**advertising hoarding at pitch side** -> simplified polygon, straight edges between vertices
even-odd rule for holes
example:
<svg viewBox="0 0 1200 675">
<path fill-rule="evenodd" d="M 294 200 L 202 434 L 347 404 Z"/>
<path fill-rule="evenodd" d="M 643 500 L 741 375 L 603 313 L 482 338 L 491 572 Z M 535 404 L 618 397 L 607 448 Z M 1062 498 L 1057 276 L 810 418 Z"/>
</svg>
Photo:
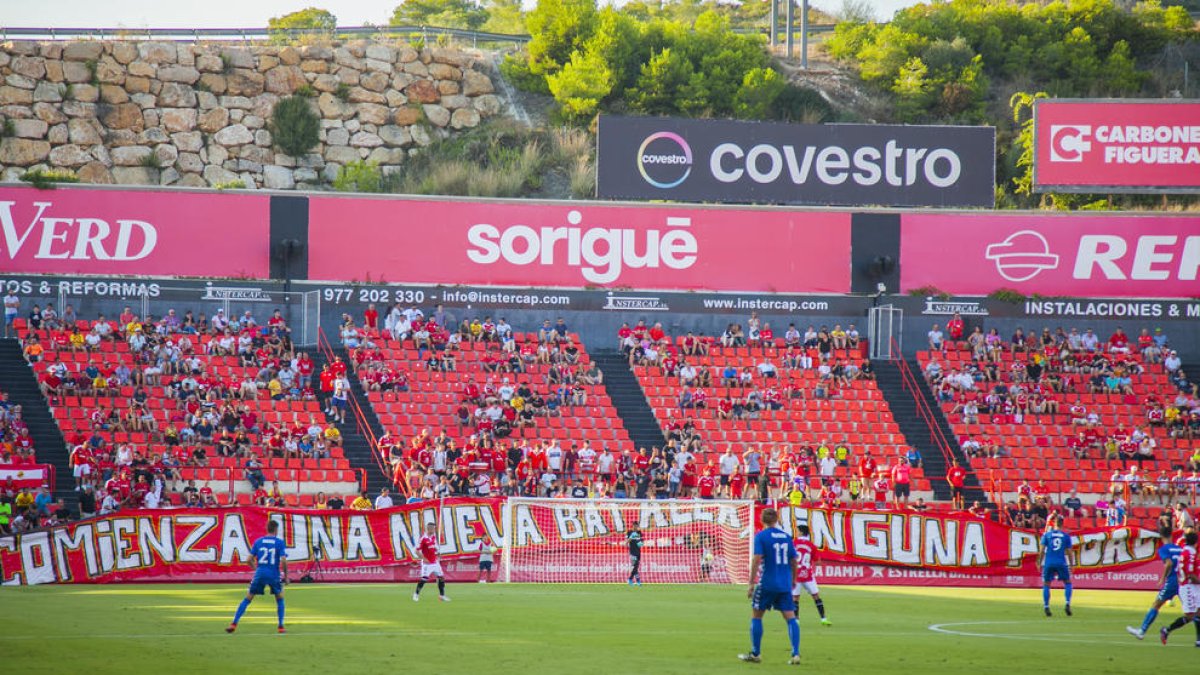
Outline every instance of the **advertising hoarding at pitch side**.
<svg viewBox="0 0 1200 675">
<path fill-rule="evenodd" d="M 978 213 L 966 214 L 908 213 L 902 215 L 901 240 L 901 291 L 908 291 L 932 286 L 952 294 L 985 295 L 1007 288 L 1029 296 L 1096 298 L 1194 298 L 1200 290 L 1200 217 L 1178 215 Z"/>
<path fill-rule="evenodd" d="M 600 116 L 597 143 L 597 193 L 599 197 L 637 199 L 716 202 L 865 206 L 990 207 L 994 206 L 995 129 L 987 127 L 838 124 L 818 125 L 665 118 Z"/>
<path fill-rule="evenodd" d="M 270 197 L 263 195 L 196 193 L 147 190 L 59 189 L 53 190 L 0 186 L 0 271 L 8 273 L 67 274 L 97 274 L 131 276 L 186 276 L 268 278 L 270 262 L 269 223 Z"/>
<path fill-rule="evenodd" d="M 616 289 L 753 291 L 775 293 L 847 293 L 850 287 L 850 216 L 849 212 L 698 208 L 693 206 L 582 204 L 371 199 L 314 196 L 309 199 L 308 259 L 310 279 L 339 280 L 352 274 L 359 278 L 411 280 L 434 284 L 567 288 L 590 286 Z"/>
<path fill-rule="evenodd" d="M 1162 100 L 1073 100 L 1041 99 L 1034 103 L 1034 186 L 1036 191 L 1154 193 L 1200 192 L 1200 103 Z"/>
</svg>

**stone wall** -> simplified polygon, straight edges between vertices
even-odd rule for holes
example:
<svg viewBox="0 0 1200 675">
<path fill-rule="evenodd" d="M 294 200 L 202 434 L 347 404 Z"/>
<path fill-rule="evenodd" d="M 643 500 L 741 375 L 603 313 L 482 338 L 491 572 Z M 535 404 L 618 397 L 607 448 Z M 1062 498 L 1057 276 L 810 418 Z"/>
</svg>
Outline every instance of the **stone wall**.
<svg viewBox="0 0 1200 675">
<path fill-rule="evenodd" d="M 415 49 L 407 45 L 364 41 L 293 47 L 147 42 L 12 42 L 0 43 L 0 116 L 5 120 L 0 145 L 0 179 L 13 181 L 31 167 L 72 169 L 83 182 L 205 187 L 236 182 L 273 189 L 318 188 L 331 182 L 343 164 L 356 160 L 374 161 L 389 171 L 402 164 L 408 154 L 444 135 L 475 126 L 484 118 L 499 114 L 502 108 L 480 53 L 447 48 Z M 273 147 L 270 124 L 274 103 L 303 86 L 322 120 L 321 143 L 308 157 L 290 157 Z"/>
</svg>

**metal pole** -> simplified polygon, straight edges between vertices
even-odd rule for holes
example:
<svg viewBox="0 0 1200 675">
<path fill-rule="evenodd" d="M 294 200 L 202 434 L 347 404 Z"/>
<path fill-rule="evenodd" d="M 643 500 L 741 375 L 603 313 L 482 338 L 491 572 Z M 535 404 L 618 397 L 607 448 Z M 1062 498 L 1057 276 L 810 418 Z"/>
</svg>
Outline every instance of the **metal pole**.
<svg viewBox="0 0 1200 675">
<path fill-rule="evenodd" d="M 809 22 L 809 7 L 808 0 L 801 0 L 801 68 L 807 70 L 808 68 L 808 44 Z"/>
<path fill-rule="evenodd" d="M 787 2 L 786 17 L 786 54 L 789 59 L 793 57 L 794 31 L 794 10 L 795 0 L 784 0 Z"/>
<path fill-rule="evenodd" d="M 770 29 L 769 33 L 770 47 L 774 47 L 777 43 L 778 19 L 778 4 L 779 0 L 769 0 L 771 4 L 769 13 Z"/>
</svg>

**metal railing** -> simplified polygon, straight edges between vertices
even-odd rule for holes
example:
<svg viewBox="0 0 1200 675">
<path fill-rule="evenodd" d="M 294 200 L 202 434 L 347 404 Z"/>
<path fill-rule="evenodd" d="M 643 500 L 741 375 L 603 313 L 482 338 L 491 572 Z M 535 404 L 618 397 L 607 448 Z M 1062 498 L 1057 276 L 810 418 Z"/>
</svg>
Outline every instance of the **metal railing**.
<svg viewBox="0 0 1200 675">
<path fill-rule="evenodd" d="M 0 27 L 0 40 L 20 39 L 49 41 L 62 40 L 141 40 L 194 42 L 217 41 L 265 42 L 275 40 L 299 40 L 305 38 L 325 38 L 331 40 L 380 37 L 387 38 L 409 38 L 418 34 L 427 42 L 442 36 L 459 41 L 470 41 L 473 46 L 483 43 L 504 43 L 523 44 L 529 41 L 530 36 L 521 34 L 506 34 L 444 27 L 412 25 L 392 26 L 346 26 L 332 29 L 208 28 L 110 28 L 88 27 L 73 28 L 19 27 Z"/>
<path fill-rule="evenodd" d="M 361 38 L 409 38 L 419 34 L 426 42 L 444 36 L 454 40 L 471 42 L 473 47 L 481 43 L 501 43 L 524 44 L 532 38 L 525 34 L 510 34 L 435 26 L 411 25 L 367 25 L 319 29 L 223 28 L 167 28 L 39 27 L 0 27 L 0 40 L 18 39 L 47 41 L 87 39 L 92 40 L 141 40 L 197 42 L 214 41 L 264 42 L 278 40 L 302 40 L 306 38 L 337 40 Z M 808 26 L 808 33 L 824 33 L 833 31 L 837 24 L 814 24 Z M 769 30 L 765 27 L 734 28 L 736 33 L 768 35 Z"/>
<path fill-rule="evenodd" d="M 940 451 L 948 467 L 954 456 L 949 443 L 942 432 L 936 416 L 927 403 L 921 389 L 921 384 L 917 379 L 907 361 L 900 352 L 893 337 L 893 353 L 899 357 L 892 360 L 897 363 L 897 368 L 901 375 L 901 381 L 903 389 L 908 392 L 915 402 L 917 412 L 930 431 L 930 443 Z"/>
<path fill-rule="evenodd" d="M 406 497 L 408 496 L 408 488 L 406 480 L 396 481 L 395 473 L 390 466 L 385 463 L 380 450 L 381 446 L 378 438 L 372 429 L 361 406 L 354 393 L 350 391 L 348 395 L 349 406 L 354 418 L 355 428 L 366 440 L 369 447 L 369 451 L 376 466 L 394 488 Z M 327 362 L 332 362 L 334 354 L 332 347 L 323 329 L 318 328 L 318 348 L 325 357 Z M 361 489 L 367 489 L 368 480 L 366 474 L 365 469 L 359 468 L 360 473 Z M 353 367 L 352 363 L 347 363 L 347 368 Z"/>
</svg>

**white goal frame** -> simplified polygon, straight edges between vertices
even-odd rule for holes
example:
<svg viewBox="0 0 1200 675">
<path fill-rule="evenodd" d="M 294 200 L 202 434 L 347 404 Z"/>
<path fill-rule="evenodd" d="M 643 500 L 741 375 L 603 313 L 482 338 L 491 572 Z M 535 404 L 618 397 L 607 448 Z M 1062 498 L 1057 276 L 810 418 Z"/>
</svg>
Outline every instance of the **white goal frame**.
<svg viewBox="0 0 1200 675">
<path fill-rule="evenodd" d="M 624 535 L 631 519 L 636 518 L 643 536 L 642 574 L 646 583 L 748 583 L 754 535 L 756 531 L 755 504 L 752 500 L 666 500 L 547 498 L 510 497 L 504 503 L 501 514 L 504 542 L 500 557 L 504 582 L 567 583 L 625 583 L 630 561 Z M 563 564 L 551 567 L 552 556 L 562 556 Z M 552 526 L 555 532 L 543 531 Z"/>
</svg>

